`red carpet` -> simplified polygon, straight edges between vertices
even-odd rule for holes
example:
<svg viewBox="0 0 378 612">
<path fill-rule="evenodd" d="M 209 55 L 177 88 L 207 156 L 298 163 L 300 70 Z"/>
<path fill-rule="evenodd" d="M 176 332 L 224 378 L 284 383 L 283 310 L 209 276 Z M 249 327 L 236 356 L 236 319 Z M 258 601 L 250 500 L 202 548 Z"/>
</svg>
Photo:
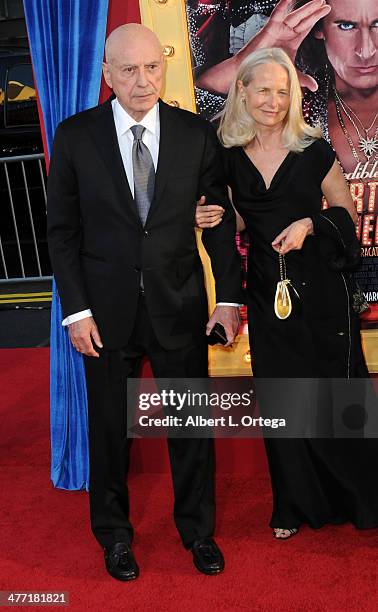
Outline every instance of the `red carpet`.
<svg viewBox="0 0 378 612">
<path fill-rule="evenodd" d="M 103 568 L 102 552 L 92 537 L 89 527 L 87 494 L 53 490 L 49 480 L 48 397 L 48 351 L 44 349 L 0 350 L 1 392 L 0 416 L 1 420 L 0 460 L 1 519 L 0 590 L 69 591 L 71 610 L 181 611 L 230 610 L 297 612 L 374 611 L 378 610 L 378 530 L 359 532 L 350 526 L 327 527 L 315 532 L 306 528 L 296 537 L 287 542 L 274 541 L 267 526 L 270 509 L 270 489 L 260 443 L 245 441 L 223 441 L 219 450 L 217 539 L 226 556 L 226 572 L 218 577 L 201 576 L 192 566 L 190 555 L 181 546 L 170 515 L 172 499 L 169 475 L 165 471 L 164 446 L 156 444 L 154 451 L 161 455 L 158 464 L 158 473 L 141 473 L 139 469 L 152 466 L 151 445 L 138 445 L 134 459 L 134 472 L 131 476 L 132 515 L 136 533 L 134 549 L 141 568 L 141 576 L 135 583 L 123 584 L 108 577 Z M 227 473 L 227 453 L 231 460 L 228 465 L 233 473 Z"/>
</svg>

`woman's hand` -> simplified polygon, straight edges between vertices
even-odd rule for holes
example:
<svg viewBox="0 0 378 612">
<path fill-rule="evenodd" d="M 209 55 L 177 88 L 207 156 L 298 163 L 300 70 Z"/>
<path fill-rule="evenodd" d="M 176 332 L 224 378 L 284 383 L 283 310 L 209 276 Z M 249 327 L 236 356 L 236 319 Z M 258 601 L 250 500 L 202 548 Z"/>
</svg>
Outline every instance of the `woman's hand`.
<svg viewBox="0 0 378 612">
<path fill-rule="evenodd" d="M 195 218 L 196 227 L 204 229 L 207 228 L 212 228 L 218 225 L 221 221 L 224 213 L 224 209 L 220 206 L 216 205 L 205 205 L 206 200 L 206 196 L 201 196 L 200 200 L 197 203 Z"/>
<path fill-rule="evenodd" d="M 272 246 L 275 251 L 284 255 L 293 250 L 300 250 L 302 247 L 306 237 L 313 234 L 313 224 L 311 219 L 307 217 L 292 223 L 279 234 L 272 243 Z"/>
<path fill-rule="evenodd" d="M 353 222 L 356 223 L 358 218 L 356 207 L 351 196 L 350 189 L 340 165 L 336 159 L 331 168 L 323 180 L 321 186 L 322 191 L 330 207 L 335 206 L 341 206 L 347 209 L 352 218 Z"/>
<path fill-rule="evenodd" d="M 197 203 L 195 218 L 195 226 L 202 229 L 215 227 L 221 222 L 225 211 L 220 205 L 205 205 L 206 198 L 203 195 Z M 236 221 L 236 232 L 242 232 L 246 228 L 244 220 L 235 209 Z"/>
</svg>

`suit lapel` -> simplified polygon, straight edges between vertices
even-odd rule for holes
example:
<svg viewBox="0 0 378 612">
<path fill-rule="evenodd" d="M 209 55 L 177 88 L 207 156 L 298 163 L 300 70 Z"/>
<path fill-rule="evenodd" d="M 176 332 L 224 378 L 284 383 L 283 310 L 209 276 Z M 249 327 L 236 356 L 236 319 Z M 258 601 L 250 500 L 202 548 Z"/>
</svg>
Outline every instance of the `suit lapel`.
<svg viewBox="0 0 378 612">
<path fill-rule="evenodd" d="M 178 135 L 177 130 L 176 116 L 172 109 L 159 99 L 160 134 L 158 164 L 155 179 L 155 189 L 154 196 L 147 218 L 146 224 L 157 209 L 172 167 L 173 157 L 177 152 L 176 147 Z"/>
<path fill-rule="evenodd" d="M 126 204 L 136 221 L 141 225 L 139 213 L 128 182 L 119 147 L 111 103 L 113 96 L 94 110 L 94 120 L 90 127 L 92 136 L 107 168 L 114 181 L 116 189 L 119 194 L 122 207 Z M 159 102 L 160 136 L 158 162 L 155 180 L 155 188 L 154 197 L 147 218 L 146 225 L 158 206 L 170 173 L 174 156 L 177 152 L 176 148 L 178 135 L 178 128 L 175 114 L 169 106 L 160 100 Z"/>
<path fill-rule="evenodd" d="M 118 142 L 111 103 L 112 97 L 103 104 L 95 109 L 95 120 L 91 126 L 91 130 L 92 136 L 107 168 L 114 181 L 116 189 L 120 195 L 120 199 L 122 207 L 126 205 L 138 222 L 141 224 L 136 204 L 132 195 L 124 167 Z"/>
</svg>

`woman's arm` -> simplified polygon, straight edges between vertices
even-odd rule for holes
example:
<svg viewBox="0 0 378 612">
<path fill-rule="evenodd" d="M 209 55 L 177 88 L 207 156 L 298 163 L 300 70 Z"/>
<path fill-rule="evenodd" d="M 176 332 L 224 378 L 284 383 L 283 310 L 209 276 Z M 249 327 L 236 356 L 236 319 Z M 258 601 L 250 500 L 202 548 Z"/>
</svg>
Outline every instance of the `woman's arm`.
<svg viewBox="0 0 378 612">
<path fill-rule="evenodd" d="M 202 196 L 199 201 L 197 201 L 196 213 L 195 218 L 196 226 L 202 229 L 216 227 L 222 220 L 224 209 L 217 205 L 205 205 L 205 196 Z M 244 221 L 233 205 L 231 189 L 229 187 L 229 197 L 235 211 L 236 219 L 236 227 L 238 233 L 242 231 L 246 228 Z"/>
<path fill-rule="evenodd" d="M 357 220 L 357 213 L 351 197 L 349 188 L 339 164 L 336 159 L 321 184 L 321 188 L 323 193 L 329 204 L 329 207 L 341 207 L 346 209 L 350 215 L 355 224 Z M 292 250 L 298 250 L 302 248 L 305 238 L 314 233 L 313 220 L 309 217 L 294 222 L 282 231 L 275 239 L 272 243 L 272 247 L 278 252 L 285 254 Z"/>
<path fill-rule="evenodd" d="M 218 205 L 206 205 L 206 200 L 205 196 L 201 196 L 200 200 L 197 201 L 196 211 L 195 216 L 195 226 L 202 229 L 215 227 L 221 222 L 224 212 L 224 208 Z"/>
<path fill-rule="evenodd" d="M 329 207 L 336 206 L 344 207 L 349 213 L 355 224 L 357 221 L 357 212 L 352 199 L 348 185 L 345 179 L 339 163 L 335 160 L 331 168 L 321 183 L 321 188 L 323 193 L 329 204 Z"/>
<path fill-rule="evenodd" d="M 238 233 L 244 231 L 246 227 L 245 223 L 243 219 L 237 211 L 235 209 L 236 219 L 236 228 Z"/>
</svg>

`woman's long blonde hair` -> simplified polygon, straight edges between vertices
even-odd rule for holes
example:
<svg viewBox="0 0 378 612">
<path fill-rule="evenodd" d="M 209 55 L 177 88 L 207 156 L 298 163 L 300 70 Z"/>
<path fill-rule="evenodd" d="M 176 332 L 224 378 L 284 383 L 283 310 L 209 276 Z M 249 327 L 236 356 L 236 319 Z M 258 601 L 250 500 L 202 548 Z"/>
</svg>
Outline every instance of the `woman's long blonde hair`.
<svg viewBox="0 0 378 612">
<path fill-rule="evenodd" d="M 286 69 L 289 77 L 289 85 L 290 105 L 284 121 L 283 136 L 283 142 L 289 151 L 301 152 L 316 139 L 322 136 L 321 127 L 312 127 L 305 122 L 302 112 L 302 94 L 296 70 L 288 55 L 281 48 L 267 48 L 255 51 L 243 60 L 231 85 L 224 108 L 217 116 L 221 118 L 218 130 L 218 136 L 222 144 L 227 148 L 235 146 L 245 146 L 252 141 L 256 134 L 255 122 L 246 109 L 237 82 L 241 81 L 246 88 L 252 80 L 254 68 L 259 65 L 271 63 L 278 64 Z"/>
</svg>

